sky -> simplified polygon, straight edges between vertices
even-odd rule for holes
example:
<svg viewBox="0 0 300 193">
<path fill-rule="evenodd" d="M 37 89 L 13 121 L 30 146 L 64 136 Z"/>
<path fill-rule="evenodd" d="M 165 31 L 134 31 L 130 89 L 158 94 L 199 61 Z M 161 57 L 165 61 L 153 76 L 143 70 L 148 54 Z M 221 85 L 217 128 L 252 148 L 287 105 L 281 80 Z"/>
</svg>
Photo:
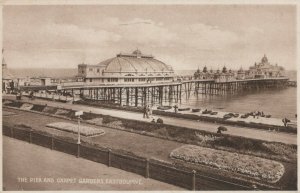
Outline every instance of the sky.
<svg viewBox="0 0 300 193">
<path fill-rule="evenodd" d="M 4 5 L 3 10 L 3 38 L 4 56 L 9 68 L 75 68 L 81 63 L 96 64 L 106 59 L 114 57 L 120 52 L 129 53 L 138 48 L 145 54 L 151 54 L 157 59 L 171 66 L 176 70 L 194 70 L 206 66 L 213 69 L 221 69 L 224 65 L 228 68 L 235 70 L 241 67 L 245 69 L 257 62 L 266 54 L 270 62 L 282 66 L 288 70 L 296 70 L 296 49 L 297 45 L 296 26 L 296 6 L 290 5 L 72 5 Z"/>
</svg>

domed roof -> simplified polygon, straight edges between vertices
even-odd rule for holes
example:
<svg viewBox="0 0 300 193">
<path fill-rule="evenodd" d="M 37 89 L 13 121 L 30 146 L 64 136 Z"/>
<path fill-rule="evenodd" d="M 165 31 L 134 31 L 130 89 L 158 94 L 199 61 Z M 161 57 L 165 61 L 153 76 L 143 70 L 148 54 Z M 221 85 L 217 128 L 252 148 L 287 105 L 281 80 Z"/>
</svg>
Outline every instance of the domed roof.
<svg viewBox="0 0 300 193">
<path fill-rule="evenodd" d="M 224 66 L 222 70 L 223 73 L 226 73 L 227 72 L 227 68 Z"/>
<path fill-rule="evenodd" d="M 206 73 L 207 72 L 207 68 L 206 65 L 203 69 L 203 72 Z"/>
<path fill-rule="evenodd" d="M 263 63 L 267 63 L 268 61 L 268 59 L 264 53 L 263 59 L 262 57 L 261 62 Z"/>
<path fill-rule="evenodd" d="M 145 55 L 141 54 L 141 51 L 137 50 L 136 50 L 131 54 L 119 54 L 115 57 L 101 62 L 97 65 L 104 66 L 105 66 L 105 72 L 129 72 L 127 73 L 134 72 L 149 72 L 147 73 L 156 72 L 174 72 L 171 66 L 168 65 L 156 59 L 154 59 L 154 57 L 150 55 Z"/>
<path fill-rule="evenodd" d="M 140 50 L 138 49 L 132 52 L 134 53 L 131 54 L 137 55 L 141 55 L 142 54 Z"/>
</svg>

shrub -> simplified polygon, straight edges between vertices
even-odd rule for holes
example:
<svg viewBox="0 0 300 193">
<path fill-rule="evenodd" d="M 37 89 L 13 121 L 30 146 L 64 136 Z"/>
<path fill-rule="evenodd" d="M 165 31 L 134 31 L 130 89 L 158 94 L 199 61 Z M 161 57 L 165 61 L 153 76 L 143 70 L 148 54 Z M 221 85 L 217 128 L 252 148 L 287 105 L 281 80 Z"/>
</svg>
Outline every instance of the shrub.
<svg viewBox="0 0 300 193">
<path fill-rule="evenodd" d="M 159 118 L 157 119 L 157 123 L 163 124 L 163 119 Z"/>
</svg>

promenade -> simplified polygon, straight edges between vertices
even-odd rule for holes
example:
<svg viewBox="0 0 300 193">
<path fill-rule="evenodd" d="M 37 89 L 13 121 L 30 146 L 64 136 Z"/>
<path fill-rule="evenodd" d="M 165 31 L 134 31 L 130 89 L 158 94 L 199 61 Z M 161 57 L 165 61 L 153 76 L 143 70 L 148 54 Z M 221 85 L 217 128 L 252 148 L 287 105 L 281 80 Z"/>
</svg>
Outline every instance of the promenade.
<svg viewBox="0 0 300 193">
<path fill-rule="evenodd" d="M 151 122 L 152 118 L 147 119 L 143 118 L 143 114 L 134 112 L 124 111 L 119 110 L 111 109 L 98 108 L 89 106 L 73 104 L 64 103 L 60 103 L 52 101 L 41 100 L 41 99 L 30 100 L 27 98 L 23 97 L 21 101 L 32 103 L 53 106 L 55 107 L 71 109 L 76 111 L 81 110 L 86 112 L 90 112 L 98 114 L 108 115 L 128 119 L 138 120 L 140 121 Z M 224 125 L 229 129 L 224 133 L 228 134 L 238 136 L 263 140 L 270 141 L 281 142 L 289 144 L 297 144 L 297 135 L 280 132 L 261 130 L 254 128 Z M 182 119 L 163 116 L 154 116 L 155 120 L 159 117 L 162 118 L 165 124 L 187 127 L 200 130 L 204 130 L 212 132 L 216 132 L 218 127 L 223 124 L 218 124 L 206 122 L 202 122 L 193 120 Z M 15 96 L 3 96 L 4 99 L 15 99 Z"/>
</svg>

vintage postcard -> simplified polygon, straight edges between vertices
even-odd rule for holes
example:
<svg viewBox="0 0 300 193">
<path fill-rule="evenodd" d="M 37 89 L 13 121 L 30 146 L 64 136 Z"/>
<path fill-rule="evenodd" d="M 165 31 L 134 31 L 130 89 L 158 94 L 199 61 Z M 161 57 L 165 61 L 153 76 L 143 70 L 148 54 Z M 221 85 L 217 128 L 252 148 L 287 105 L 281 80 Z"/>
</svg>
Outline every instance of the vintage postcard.
<svg viewBox="0 0 300 193">
<path fill-rule="evenodd" d="M 2 165 L 2 191 L 218 191 L 298 191 L 297 122 L 297 51 L 299 8 L 296 1 L 251 3 L 232 2 L 178 1 L 145 2 L 129 1 L 123 2 L 75 1 L 62 2 L 44 1 L 6 1 L 2 2 Z"/>
</svg>

